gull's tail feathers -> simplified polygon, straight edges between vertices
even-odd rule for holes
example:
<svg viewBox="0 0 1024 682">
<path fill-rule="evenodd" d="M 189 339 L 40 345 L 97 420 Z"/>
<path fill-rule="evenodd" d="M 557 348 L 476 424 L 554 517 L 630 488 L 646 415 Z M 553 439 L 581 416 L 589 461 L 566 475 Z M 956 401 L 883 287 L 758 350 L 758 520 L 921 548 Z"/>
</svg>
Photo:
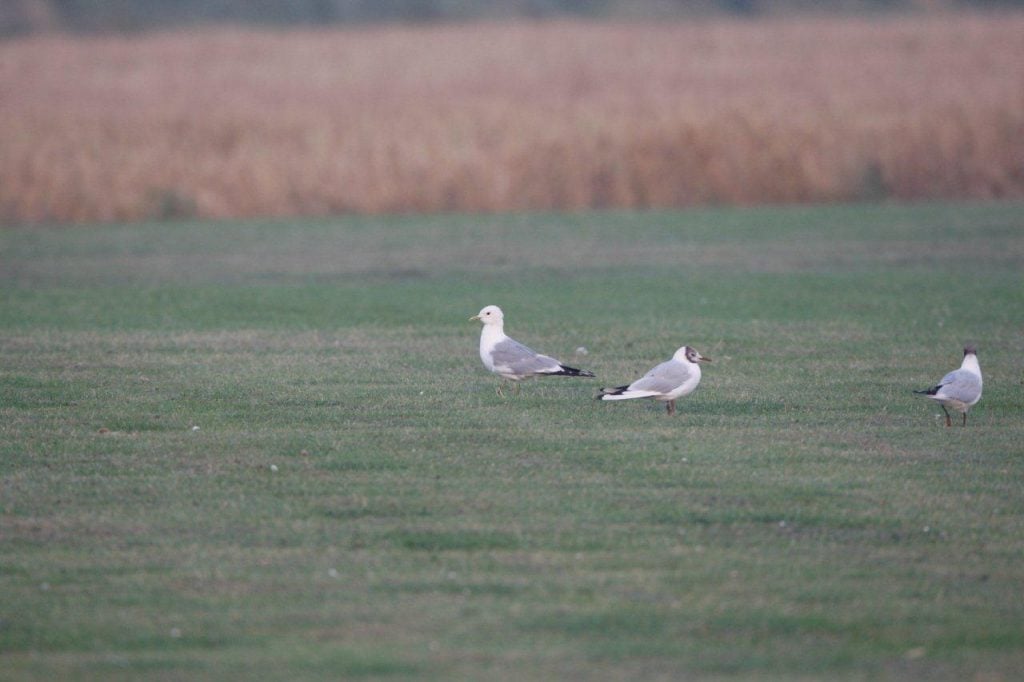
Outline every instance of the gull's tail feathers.
<svg viewBox="0 0 1024 682">
<path fill-rule="evenodd" d="M 639 390 L 630 391 L 628 385 L 610 388 L 601 388 L 602 394 L 597 396 L 596 399 L 612 401 L 652 397 L 660 394 L 656 392 Z"/>
</svg>

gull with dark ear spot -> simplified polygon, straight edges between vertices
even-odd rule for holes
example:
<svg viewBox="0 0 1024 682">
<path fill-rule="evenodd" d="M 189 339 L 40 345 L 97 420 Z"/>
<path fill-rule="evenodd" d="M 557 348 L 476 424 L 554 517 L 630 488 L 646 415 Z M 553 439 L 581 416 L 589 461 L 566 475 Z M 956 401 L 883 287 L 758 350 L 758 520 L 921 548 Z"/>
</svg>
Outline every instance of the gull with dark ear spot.
<svg viewBox="0 0 1024 682">
<path fill-rule="evenodd" d="M 946 426 L 950 427 L 952 423 L 947 406 L 963 414 L 962 426 L 965 426 L 969 409 L 980 401 L 982 394 L 982 377 L 977 355 L 977 348 L 973 345 L 966 345 L 964 349 L 963 361 L 960 368 L 946 374 L 938 384 L 928 389 L 914 393 L 924 395 L 938 403 L 942 407 L 946 420 Z"/>
<path fill-rule="evenodd" d="M 534 376 L 561 376 L 594 377 L 593 373 L 564 365 L 553 358 L 536 352 L 506 335 L 503 328 L 503 312 L 498 306 L 488 305 L 469 320 L 478 320 L 483 323 L 479 349 L 481 359 L 486 368 L 504 379 L 516 382 Z M 502 396 L 501 384 L 496 391 Z"/>
<path fill-rule="evenodd" d="M 677 350 L 671 359 L 656 366 L 641 378 L 628 385 L 612 388 L 602 388 L 602 393 L 596 399 L 608 401 L 649 398 L 666 403 L 667 414 L 672 415 L 675 411 L 675 400 L 690 394 L 697 388 L 702 375 L 699 363 L 710 362 L 711 358 L 703 356 L 692 347 L 684 346 Z"/>
</svg>

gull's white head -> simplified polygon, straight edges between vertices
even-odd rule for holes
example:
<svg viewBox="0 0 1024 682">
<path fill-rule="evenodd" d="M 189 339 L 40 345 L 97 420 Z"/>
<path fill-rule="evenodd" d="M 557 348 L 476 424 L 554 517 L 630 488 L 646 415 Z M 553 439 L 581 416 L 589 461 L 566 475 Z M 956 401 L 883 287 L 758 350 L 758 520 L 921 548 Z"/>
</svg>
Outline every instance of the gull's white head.
<svg viewBox="0 0 1024 682">
<path fill-rule="evenodd" d="M 687 362 L 695 364 L 702 362 L 710 362 L 713 360 L 709 357 L 703 356 L 697 351 L 691 347 L 687 346 L 683 346 L 676 351 L 673 357 L 676 361 L 683 362 Z"/>
<path fill-rule="evenodd" d="M 503 325 L 503 314 L 501 309 L 498 306 L 490 305 L 485 307 L 476 315 L 468 319 L 471 320 L 478 320 L 487 325 Z"/>
<path fill-rule="evenodd" d="M 970 344 L 966 344 L 964 348 L 964 355 L 961 368 L 972 372 L 977 375 L 980 380 L 981 374 L 980 366 L 977 355 L 977 347 L 972 343 Z"/>
</svg>

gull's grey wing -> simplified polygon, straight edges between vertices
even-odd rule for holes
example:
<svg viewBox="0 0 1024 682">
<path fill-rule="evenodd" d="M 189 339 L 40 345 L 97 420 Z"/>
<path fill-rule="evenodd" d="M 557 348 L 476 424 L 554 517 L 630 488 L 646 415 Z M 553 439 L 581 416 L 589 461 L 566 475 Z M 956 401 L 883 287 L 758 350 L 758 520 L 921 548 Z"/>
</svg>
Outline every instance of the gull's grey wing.
<svg viewBox="0 0 1024 682">
<path fill-rule="evenodd" d="M 949 373 L 940 381 L 937 394 L 967 403 L 971 402 L 980 395 L 982 388 L 981 382 L 974 373 L 963 370 L 956 370 Z"/>
<path fill-rule="evenodd" d="M 507 369 L 510 373 L 520 376 L 527 376 L 532 374 L 558 371 L 562 368 L 557 361 L 547 356 L 537 353 L 528 347 L 510 338 L 506 338 L 495 346 L 491 354 L 496 369 Z"/>
<path fill-rule="evenodd" d="M 681 363 L 670 360 L 658 365 L 641 378 L 631 384 L 628 390 L 654 391 L 660 393 L 668 393 L 682 385 L 691 375 L 690 368 Z"/>
</svg>

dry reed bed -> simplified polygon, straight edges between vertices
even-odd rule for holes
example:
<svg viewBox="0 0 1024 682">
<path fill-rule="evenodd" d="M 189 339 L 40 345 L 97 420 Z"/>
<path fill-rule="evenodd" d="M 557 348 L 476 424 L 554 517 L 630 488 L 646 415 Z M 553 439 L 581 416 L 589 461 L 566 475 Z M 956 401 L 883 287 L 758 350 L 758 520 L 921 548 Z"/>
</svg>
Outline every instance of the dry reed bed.
<svg viewBox="0 0 1024 682">
<path fill-rule="evenodd" d="M 1001 15 L 737 22 L 725 20 L 662 25 L 524 24 L 279 32 L 229 30 L 103 38 L 39 37 L 0 43 L 0 222 L 119 220 L 193 214 L 206 217 L 280 216 L 356 212 L 494 211 L 900 198 L 1024 197 L 1024 13 Z"/>
</svg>

